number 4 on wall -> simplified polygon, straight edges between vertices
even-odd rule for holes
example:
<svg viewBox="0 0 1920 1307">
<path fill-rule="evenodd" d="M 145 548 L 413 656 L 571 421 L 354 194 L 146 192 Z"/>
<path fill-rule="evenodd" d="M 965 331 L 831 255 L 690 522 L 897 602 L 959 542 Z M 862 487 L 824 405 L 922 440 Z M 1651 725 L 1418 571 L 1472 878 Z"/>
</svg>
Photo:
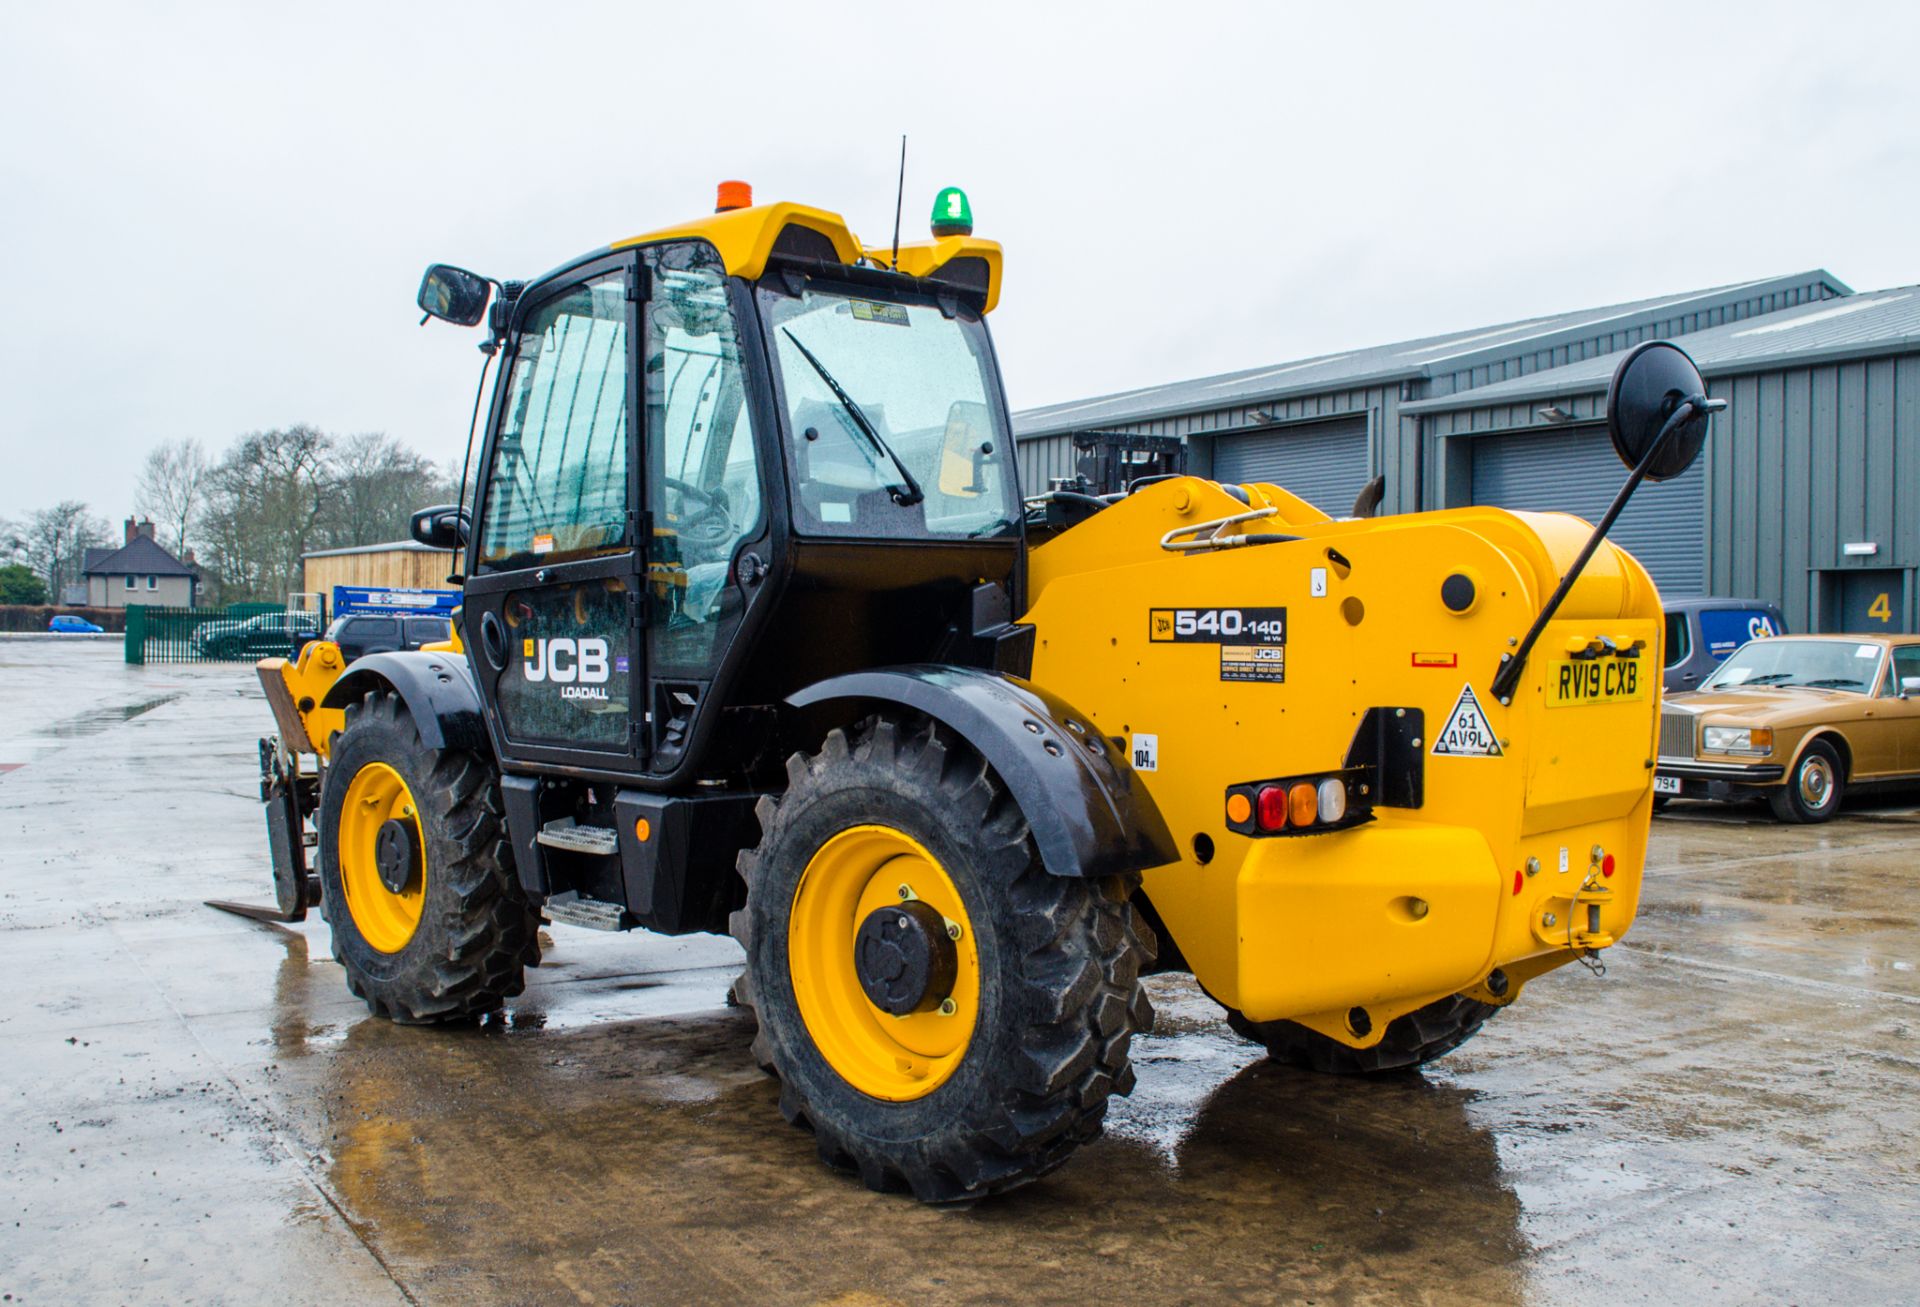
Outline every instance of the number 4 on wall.
<svg viewBox="0 0 1920 1307">
<path fill-rule="evenodd" d="M 1889 623 L 1892 619 L 1892 615 L 1889 592 L 1880 592 L 1866 611 L 1868 616 L 1882 623 Z"/>
</svg>

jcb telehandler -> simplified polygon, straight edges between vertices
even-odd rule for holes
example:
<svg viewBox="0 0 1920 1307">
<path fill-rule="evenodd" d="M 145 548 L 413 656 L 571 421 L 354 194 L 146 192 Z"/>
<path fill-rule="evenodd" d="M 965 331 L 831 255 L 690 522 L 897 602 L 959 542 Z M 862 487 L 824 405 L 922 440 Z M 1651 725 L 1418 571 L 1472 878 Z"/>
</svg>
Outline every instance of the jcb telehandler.
<svg viewBox="0 0 1920 1307">
<path fill-rule="evenodd" d="M 940 193 L 931 242 L 864 247 L 834 213 L 787 203 L 754 207 L 730 184 L 715 215 L 602 248 L 524 284 L 433 266 L 419 293 L 427 315 L 489 330 L 483 349 L 500 360 L 470 498 L 414 516 L 416 539 L 459 552 L 463 601 L 447 645 L 346 661 L 324 640 L 259 668 L 280 729 L 260 750 L 280 911 L 292 918 L 318 900 L 350 987 L 377 1013 L 410 1023 L 475 1017 L 521 991 L 543 918 L 611 929 L 732 933 L 747 955 L 734 996 L 758 1018 L 753 1051 L 829 1164 L 930 1201 L 968 1200 L 1042 1176 L 1099 1131 L 1110 1095 L 1130 1092 L 1129 1038 L 1152 1020 L 1142 972 L 1183 967 L 1272 1055 L 1327 1072 L 1372 1072 L 1417 1065 L 1455 1048 L 1539 975 L 1614 942 L 1634 918 L 1651 806 L 1662 607 L 1646 571 L 1602 535 L 1640 478 L 1676 475 L 1698 452 L 1713 407 L 1686 355 L 1663 343 L 1636 350 L 1608 397 L 1615 444 L 1634 471 L 1603 523 L 1482 508 L 1336 521 L 1281 488 L 1170 475 L 1114 493 L 1021 496 L 1005 399 L 985 323 L 1001 293 L 1001 248 L 974 236 L 964 194 Z"/>
</svg>

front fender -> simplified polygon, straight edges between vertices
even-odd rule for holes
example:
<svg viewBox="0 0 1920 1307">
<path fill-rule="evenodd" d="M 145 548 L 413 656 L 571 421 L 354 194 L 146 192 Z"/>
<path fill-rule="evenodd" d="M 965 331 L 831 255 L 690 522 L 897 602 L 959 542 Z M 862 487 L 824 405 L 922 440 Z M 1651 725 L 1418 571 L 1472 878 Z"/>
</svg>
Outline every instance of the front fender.
<svg viewBox="0 0 1920 1307">
<path fill-rule="evenodd" d="M 1024 681 L 976 669 L 939 665 L 907 665 L 833 677 L 789 697 L 791 706 L 828 716 L 835 724 L 844 724 L 880 705 L 898 705 L 932 717 L 957 733 L 982 755 L 1019 804 L 1046 869 L 1053 875 L 1090 878 L 1138 872 L 1178 860 L 1180 855 L 1162 815 L 1113 742 L 1098 734 L 1089 718 L 1050 693 Z"/>
<path fill-rule="evenodd" d="M 1786 764 L 1782 784 L 1789 783 L 1808 747 L 1816 738 L 1831 737 L 1838 741 L 1842 764 L 1847 774 L 1842 779 L 1850 782 L 1855 766 L 1853 745 L 1840 723 L 1825 721 L 1801 728 L 1801 733 Z"/>
<path fill-rule="evenodd" d="M 432 749 L 457 748 L 486 753 L 491 750 L 477 686 L 465 657 L 445 652 L 397 651 L 366 655 L 352 662 L 325 695 L 322 707 L 343 709 L 371 691 L 393 689 L 404 702 L 423 743 Z"/>
</svg>

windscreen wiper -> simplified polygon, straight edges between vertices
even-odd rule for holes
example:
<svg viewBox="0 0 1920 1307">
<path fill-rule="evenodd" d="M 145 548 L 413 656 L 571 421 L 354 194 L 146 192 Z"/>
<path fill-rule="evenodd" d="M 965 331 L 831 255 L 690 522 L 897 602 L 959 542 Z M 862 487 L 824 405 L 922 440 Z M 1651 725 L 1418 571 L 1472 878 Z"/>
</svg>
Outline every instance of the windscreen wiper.
<svg viewBox="0 0 1920 1307">
<path fill-rule="evenodd" d="M 904 507 L 921 502 L 925 496 L 921 487 L 903 462 L 882 437 L 864 412 L 816 356 L 786 327 L 782 331 L 801 353 L 830 389 L 874 449 L 892 462 L 902 478 L 902 484 L 889 488 L 893 501 Z"/>
</svg>

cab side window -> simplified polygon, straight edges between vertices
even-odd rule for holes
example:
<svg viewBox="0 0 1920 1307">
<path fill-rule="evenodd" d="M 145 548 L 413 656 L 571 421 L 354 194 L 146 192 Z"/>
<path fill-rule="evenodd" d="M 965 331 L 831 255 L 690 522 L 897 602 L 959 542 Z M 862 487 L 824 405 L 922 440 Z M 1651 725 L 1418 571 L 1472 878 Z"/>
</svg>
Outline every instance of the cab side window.
<svg viewBox="0 0 1920 1307">
<path fill-rule="evenodd" d="M 730 582 L 733 554 L 761 532 L 764 516 L 761 477 L 725 270 L 715 250 L 701 242 L 660 246 L 647 252 L 651 288 L 646 310 L 644 388 L 648 427 L 646 483 L 653 528 L 648 582 L 653 595 L 652 652 L 656 674 L 709 675 L 717 640 L 741 607 L 738 591 Z"/>
<path fill-rule="evenodd" d="M 539 566 L 619 552 L 628 546 L 626 523 L 628 424 L 627 401 L 627 309 L 624 275 L 614 274 L 581 284 L 532 310 L 519 333 L 486 494 L 480 560 L 482 572 Z"/>
</svg>

